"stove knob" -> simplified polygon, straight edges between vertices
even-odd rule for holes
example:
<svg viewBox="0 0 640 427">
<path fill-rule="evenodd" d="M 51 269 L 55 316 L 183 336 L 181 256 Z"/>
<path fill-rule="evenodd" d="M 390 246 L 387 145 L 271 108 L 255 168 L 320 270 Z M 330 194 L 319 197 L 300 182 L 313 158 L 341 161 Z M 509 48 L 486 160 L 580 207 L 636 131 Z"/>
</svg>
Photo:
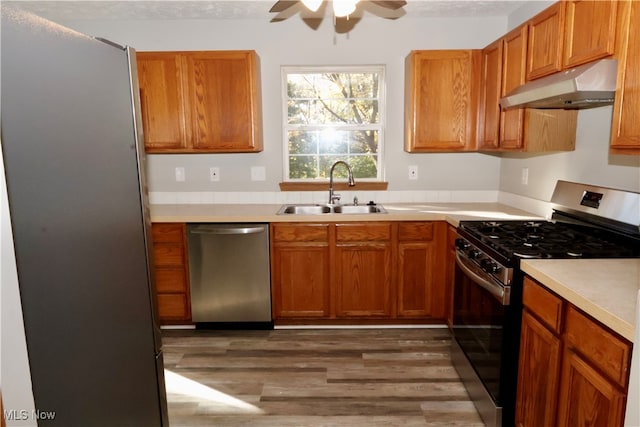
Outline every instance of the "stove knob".
<svg viewBox="0 0 640 427">
<path fill-rule="evenodd" d="M 472 248 L 467 251 L 467 253 L 468 257 L 472 259 L 477 259 L 482 253 L 479 249 L 475 248 Z"/>
<path fill-rule="evenodd" d="M 457 238 L 455 241 L 455 244 L 456 248 L 463 250 L 464 250 L 470 247 L 470 244 L 466 240 L 461 238 Z"/>
<path fill-rule="evenodd" d="M 481 266 L 483 270 L 490 273 L 494 273 L 498 272 L 500 268 L 497 263 L 489 259 L 483 259 L 481 262 Z"/>
</svg>

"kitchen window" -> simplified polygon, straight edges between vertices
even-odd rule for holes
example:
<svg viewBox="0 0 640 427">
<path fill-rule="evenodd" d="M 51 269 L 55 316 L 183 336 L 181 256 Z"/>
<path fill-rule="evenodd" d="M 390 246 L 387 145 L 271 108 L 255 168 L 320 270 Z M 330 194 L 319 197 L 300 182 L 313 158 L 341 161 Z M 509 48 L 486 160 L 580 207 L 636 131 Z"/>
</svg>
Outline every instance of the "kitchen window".
<svg viewBox="0 0 640 427">
<path fill-rule="evenodd" d="M 335 66 L 330 67 L 282 67 L 284 120 L 283 130 L 284 138 L 284 177 L 287 182 L 315 182 L 328 180 L 330 167 L 337 159 L 350 163 L 357 181 L 383 181 L 383 166 L 384 88 L 384 66 Z M 337 167 L 333 177 L 346 177 L 346 169 Z"/>
</svg>

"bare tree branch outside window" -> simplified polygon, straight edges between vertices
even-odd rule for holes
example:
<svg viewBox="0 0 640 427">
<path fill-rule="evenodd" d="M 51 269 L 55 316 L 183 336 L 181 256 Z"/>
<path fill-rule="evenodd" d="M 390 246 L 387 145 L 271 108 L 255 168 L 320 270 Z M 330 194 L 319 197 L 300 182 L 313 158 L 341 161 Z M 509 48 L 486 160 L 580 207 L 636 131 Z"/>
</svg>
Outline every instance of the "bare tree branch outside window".
<svg viewBox="0 0 640 427">
<path fill-rule="evenodd" d="M 313 68 L 289 67 L 283 69 L 283 79 L 286 84 L 286 121 L 284 126 L 286 145 L 285 173 L 286 179 L 298 181 L 327 179 L 331 164 L 338 160 L 347 161 L 352 167 L 355 177 L 360 179 L 381 180 L 382 162 L 381 149 L 383 120 L 382 116 L 384 67 L 317 67 Z M 335 176 L 347 173 L 339 168 Z"/>
</svg>

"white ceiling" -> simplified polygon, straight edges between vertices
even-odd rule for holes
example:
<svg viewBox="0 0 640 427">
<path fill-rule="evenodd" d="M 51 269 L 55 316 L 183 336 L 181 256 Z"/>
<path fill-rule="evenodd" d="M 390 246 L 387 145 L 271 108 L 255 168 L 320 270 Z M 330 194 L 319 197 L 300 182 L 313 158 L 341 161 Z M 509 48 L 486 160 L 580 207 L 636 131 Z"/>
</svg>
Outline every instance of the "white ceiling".
<svg viewBox="0 0 640 427">
<path fill-rule="evenodd" d="M 271 19 L 277 15 L 268 11 L 276 0 L 219 0 L 173 1 L 169 0 L 151 1 L 116 1 L 82 0 L 60 1 L 20 0 L 18 1 L 3 1 L 3 3 L 15 5 L 49 19 L 76 20 L 123 20 L 132 19 L 136 20 L 189 19 Z M 507 0 L 408 0 L 404 9 L 406 17 L 451 17 L 474 16 L 507 16 L 527 1 Z"/>
</svg>

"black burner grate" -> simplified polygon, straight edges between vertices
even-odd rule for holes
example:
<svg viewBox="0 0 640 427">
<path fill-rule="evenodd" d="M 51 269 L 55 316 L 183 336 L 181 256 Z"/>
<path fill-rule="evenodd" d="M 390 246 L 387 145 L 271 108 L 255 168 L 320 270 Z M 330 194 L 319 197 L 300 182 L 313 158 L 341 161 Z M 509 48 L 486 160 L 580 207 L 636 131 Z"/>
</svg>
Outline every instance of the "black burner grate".
<svg viewBox="0 0 640 427">
<path fill-rule="evenodd" d="M 534 258 L 611 258 L 640 257 L 640 249 L 637 243 L 623 238 L 615 233 L 607 230 L 549 221 L 463 221 L 460 226 L 481 242 L 505 257 Z"/>
</svg>

